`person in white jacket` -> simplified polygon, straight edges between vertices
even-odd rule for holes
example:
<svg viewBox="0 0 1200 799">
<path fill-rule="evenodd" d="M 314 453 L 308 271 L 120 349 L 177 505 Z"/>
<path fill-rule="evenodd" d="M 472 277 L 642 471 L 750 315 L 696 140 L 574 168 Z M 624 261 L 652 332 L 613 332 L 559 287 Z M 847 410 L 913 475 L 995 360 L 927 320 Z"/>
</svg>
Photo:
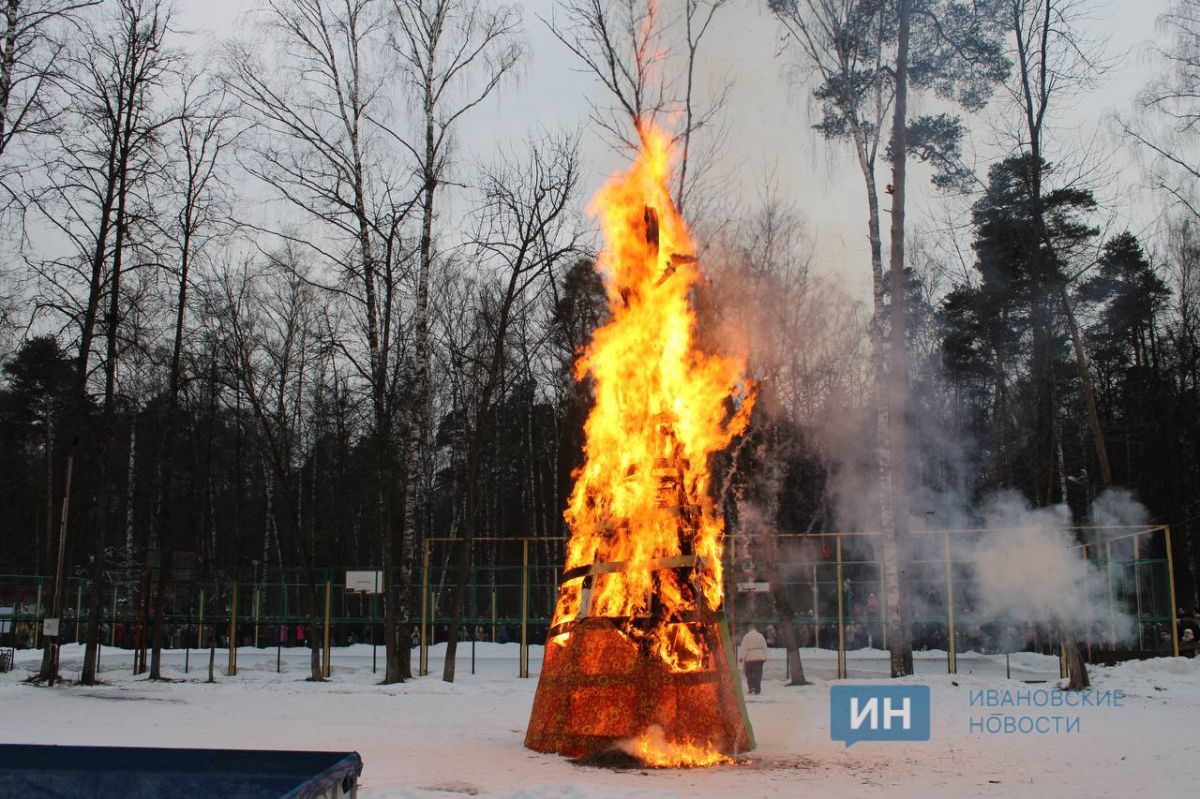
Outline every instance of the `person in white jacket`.
<svg viewBox="0 0 1200 799">
<path fill-rule="evenodd" d="M 757 629 L 754 625 L 750 625 L 749 629 L 744 636 L 739 647 L 738 658 L 743 667 L 750 694 L 760 694 L 763 669 L 764 664 L 768 656 L 768 649 L 766 639 Z"/>
</svg>

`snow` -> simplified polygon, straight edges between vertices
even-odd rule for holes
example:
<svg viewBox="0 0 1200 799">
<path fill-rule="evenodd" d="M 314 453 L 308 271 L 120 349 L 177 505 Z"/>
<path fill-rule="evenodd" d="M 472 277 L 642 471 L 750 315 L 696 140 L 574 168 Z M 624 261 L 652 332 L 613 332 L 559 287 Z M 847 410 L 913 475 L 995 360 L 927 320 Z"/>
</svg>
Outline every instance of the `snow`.
<svg viewBox="0 0 1200 799">
<path fill-rule="evenodd" d="M 763 694 L 746 699 L 760 748 L 735 765 L 701 770 L 619 772 L 578 766 L 560 758 L 527 751 L 522 746 L 541 656 L 540 647 L 530 653 L 534 679 L 518 679 L 517 645 L 478 644 L 475 675 L 471 674 L 470 644 L 461 647 L 456 683 L 441 682 L 441 646 L 431 650 L 430 675 L 395 686 L 378 686 L 369 645 L 334 650 L 331 682 L 307 683 L 307 650 L 284 650 L 278 675 L 275 649 L 239 649 L 237 676 L 225 677 L 226 652 L 217 652 L 218 682 L 206 685 L 207 652 L 191 654 L 190 671 L 184 674 L 184 652 L 167 653 L 168 672 L 177 682 L 155 683 L 130 675 L 131 653 L 105 647 L 101 661 L 103 686 L 40 688 L 21 683 L 38 664 L 40 652 L 17 652 L 17 670 L 0 676 L 0 738 L 1 742 L 302 749 L 359 751 L 365 763 L 360 794 L 364 799 L 471 796 L 536 798 L 825 796 L 854 797 L 1107 797 L 1187 795 L 1200 780 L 1200 751 L 1195 730 L 1200 719 L 1200 660 L 1159 659 L 1090 670 L 1097 690 L 1125 692 L 1121 707 L 1079 708 L 1080 730 L 1072 734 L 993 735 L 969 730 L 969 719 L 996 712 L 1037 713 L 1061 711 L 970 707 L 969 695 L 981 689 L 1051 690 L 1058 675 L 1058 659 L 1029 653 L 1012 654 L 1008 680 L 1004 655 L 959 654 L 959 675 L 945 674 L 945 652 L 916 652 L 917 674 L 904 681 L 931 686 L 933 721 L 932 740 L 918 743 L 859 743 L 850 748 L 829 739 L 829 690 L 837 663 L 831 651 L 803 650 L 806 670 L 814 686 L 784 687 L 782 651 L 768 664 Z M 851 682 L 879 682 L 887 670 L 887 652 L 864 650 L 848 654 Z M 64 676 L 77 677 L 82 651 L 72 644 L 62 654 Z"/>
</svg>

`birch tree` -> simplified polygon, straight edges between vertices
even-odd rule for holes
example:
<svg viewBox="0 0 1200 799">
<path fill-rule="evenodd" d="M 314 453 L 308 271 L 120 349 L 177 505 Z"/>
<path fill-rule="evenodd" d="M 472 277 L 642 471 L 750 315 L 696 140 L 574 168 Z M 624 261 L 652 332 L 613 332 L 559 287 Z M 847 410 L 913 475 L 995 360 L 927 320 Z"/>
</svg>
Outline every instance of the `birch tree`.
<svg viewBox="0 0 1200 799">
<path fill-rule="evenodd" d="M 394 589 L 392 496 L 395 477 L 393 442 L 400 375 L 401 289 L 410 253 L 400 238 L 408 214 L 418 203 L 405 175 L 392 167 L 414 149 L 391 130 L 398 125 L 383 57 L 392 23 L 384 0 L 271 0 L 263 22 L 275 46 L 269 61 L 243 45 L 230 45 L 226 84 L 259 131 L 246 143 L 252 154 L 251 172 L 320 232 L 302 237 L 269 231 L 308 249 L 335 267 L 336 281 L 320 285 L 345 300 L 353 320 L 353 342 L 341 349 L 367 388 L 371 409 L 375 507 L 374 532 L 384 576 L 385 683 L 401 681 L 407 674 L 408 632 L 398 635 L 397 622 L 408 617 L 409 591 Z"/>
<path fill-rule="evenodd" d="M 1165 42 L 1155 42 L 1154 48 L 1161 70 L 1145 87 L 1137 99 L 1138 113 L 1118 120 L 1124 131 L 1149 157 L 1148 170 L 1152 184 L 1194 217 L 1200 217 L 1200 201 L 1194 188 L 1200 179 L 1200 0 L 1174 0 L 1169 9 L 1158 18 L 1158 29 Z"/>
<path fill-rule="evenodd" d="M 6 0 L 3 9 L 3 33 L 0 39 L 0 168 L 0 184 L 8 195 L 7 201 L 20 201 L 20 190 L 13 180 L 21 172 L 12 168 L 11 150 L 13 145 L 28 145 L 38 138 L 54 133 L 59 129 L 65 108 L 59 91 L 69 71 L 65 66 L 68 47 L 79 30 L 84 10 L 100 4 L 100 0 Z"/>
<path fill-rule="evenodd" d="M 413 573 L 420 530 L 421 498 L 418 493 L 427 436 L 431 422 L 429 407 L 431 391 L 430 288 L 437 256 L 435 222 L 449 170 L 454 134 L 462 120 L 484 101 L 517 66 L 523 50 L 517 34 L 521 16 L 515 6 L 492 6 L 483 0 L 392 0 L 396 26 L 392 45 L 417 110 L 418 132 L 411 145 L 397 136 L 396 141 L 410 154 L 418 187 L 416 204 L 420 227 L 415 269 L 414 352 L 408 389 L 412 399 L 406 420 L 404 510 L 400 567 L 399 637 L 403 644 L 394 679 L 411 675 L 411 620 L 409 610 L 415 602 Z"/>
</svg>

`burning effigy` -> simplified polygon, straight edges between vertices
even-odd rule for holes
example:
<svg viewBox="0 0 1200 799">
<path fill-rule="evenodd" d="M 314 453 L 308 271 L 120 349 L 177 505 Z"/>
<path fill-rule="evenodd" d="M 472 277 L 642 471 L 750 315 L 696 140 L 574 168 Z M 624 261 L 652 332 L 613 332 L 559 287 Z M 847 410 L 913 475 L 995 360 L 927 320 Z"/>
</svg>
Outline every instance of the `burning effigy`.
<svg viewBox="0 0 1200 799">
<path fill-rule="evenodd" d="M 692 294 L 702 275 L 690 235 L 666 188 L 671 159 L 670 136 L 651 124 L 641 126 L 642 148 L 631 169 L 610 179 L 593 199 L 590 211 L 600 219 L 605 242 L 597 262 L 605 283 L 611 316 L 577 357 L 575 377 L 591 380 L 595 401 L 585 425 L 585 450 L 565 515 L 571 532 L 565 565 L 525 744 L 534 750 L 585 759 L 616 750 L 647 766 L 692 766 L 722 763 L 754 746 L 723 614 L 723 521 L 711 497 L 711 459 L 747 427 L 754 396 L 742 358 L 707 350 L 700 344 Z"/>
</svg>

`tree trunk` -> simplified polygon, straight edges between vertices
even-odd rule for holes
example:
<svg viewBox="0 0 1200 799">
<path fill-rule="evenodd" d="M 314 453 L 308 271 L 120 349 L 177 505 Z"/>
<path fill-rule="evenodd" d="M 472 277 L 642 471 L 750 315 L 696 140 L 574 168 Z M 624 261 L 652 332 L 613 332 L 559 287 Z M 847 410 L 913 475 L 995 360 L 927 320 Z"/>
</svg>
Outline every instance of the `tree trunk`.
<svg viewBox="0 0 1200 799">
<path fill-rule="evenodd" d="M 765 530 L 762 536 L 762 552 L 764 556 L 764 567 L 778 619 L 783 642 L 785 646 L 790 680 L 788 685 L 797 686 L 810 684 L 805 676 L 799 651 L 799 643 L 794 622 L 794 609 L 786 593 L 786 587 L 781 577 L 779 565 L 780 561 L 774 534 Z"/>
<path fill-rule="evenodd" d="M 405 677 L 411 677 L 411 609 L 417 602 L 414 592 L 413 573 L 417 556 L 418 519 L 420 499 L 418 490 L 426 430 L 429 422 L 426 411 L 429 405 L 431 357 L 429 335 L 429 287 L 432 275 L 434 205 L 438 186 L 435 106 L 432 86 L 426 84 L 424 105 L 425 143 L 423 156 L 422 221 L 419 254 L 415 323 L 416 363 L 412 386 L 413 398 L 409 426 L 405 499 L 405 520 L 401 564 L 400 636 L 402 640 L 401 665 Z"/>
<path fill-rule="evenodd" d="M 310 594 L 312 598 L 310 605 L 309 621 L 310 661 L 310 681 L 319 682 L 325 682 L 323 663 L 324 617 L 316 611 L 315 604 L 317 597 L 317 591 L 310 578 Z"/>
<path fill-rule="evenodd" d="M 43 501 L 45 548 L 47 553 L 56 551 L 53 547 L 54 528 L 53 515 L 54 500 L 53 493 L 53 444 L 54 440 L 53 417 L 48 399 L 44 414 L 44 441 L 45 447 L 43 465 Z M 58 678 L 55 654 L 61 635 L 61 628 L 58 636 L 44 636 L 42 662 L 36 680 L 52 683 Z M 62 594 L 64 590 L 62 568 L 57 567 L 51 611 L 51 617 L 61 619 Z M 42 549 L 38 546 L 38 558 Z"/>
<path fill-rule="evenodd" d="M 1089 426 L 1092 435 L 1100 470 L 1102 488 L 1106 489 L 1112 486 L 1112 474 L 1106 446 L 1101 425 L 1092 377 L 1076 320 L 1065 283 L 1060 282 L 1058 289 L 1060 302 L 1068 323 L 1076 366 L 1081 382 Z"/>
<path fill-rule="evenodd" d="M 466 475 L 466 506 L 463 523 L 463 533 L 456 563 L 456 580 L 452 601 L 448 640 L 444 663 L 443 679 L 448 682 L 454 681 L 456 652 L 471 565 L 471 551 L 480 514 L 480 474 L 483 445 L 486 439 L 486 427 L 492 416 L 492 400 L 500 381 L 505 342 L 512 305 L 515 298 L 519 271 L 515 270 L 511 274 L 498 322 L 485 384 L 482 389 L 468 452 Z"/>
<path fill-rule="evenodd" d="M 1068 684 L 1065 690 L 1080 691 L 1090 687 L 1090 681 L 1085 662 L 1078 644 L 1074 630 L 1069 624 L 1060 625 L 1060 631 L 1067 658 L 1068 676 Z"/>
<path fill-rule="evenodd" d="M 401 657 L 401 650 L 410 651 L 411 641 L 402 639 L 397 626 L 399 617 L 397 605 L 398 601 L 395 583 L 394 542 L 391 534 L 390 489 L 390 471 L 385 468 L 387 442 L 381 440 L 376 436 L 377 475 L 378 479 L 376 502 L 377 539 L 380 547 L 383 576 L 382 584 L 384 612 L 385 673 L 383 683 L 388 684 L 402 682 L 407 675 L 407 665 L 410 658 Z M 412 508 L 406 508 L 406 530 L 408 517 Z"/>
<path fill-rule="evenodd" d="M 173 552 L 169 544 L 160 549 L 159 562 L 159 573 L 155 591 L 155 598 L 153 606 L 152 639 L 151 658 L 149 680 L 162 680 L 162 648 L 165 623 L 166 603 L 173 565 Z"/>
<path fill-rule="evenodd" d="M 6 31 L 4 40 L 3 51 L 0 55 L 0 157 L 4 154 L 9 138 L 9 120 L 11 99 L 18 45 L 18 32 L 23 26 L 20 11 L 21 0 L 7 0 L 5 12 Z"/>
<path fill-rule="evenodd" d="M 208 670 L 207 683 L 215 683 L 215 667 L 216 641 L 215 632 L 210 625 L 209 634 L 209 651 Z"/>
<path fill-rule="evenodd" d="M 104 567 L 106 528 L 112 518 L 112 505 L 115 500 L 116 488 L 112 457 L 116 450 L 116 407 L 115 387 L 118 351 L 118 338 L 120 318 L 120 285 L 123 249 L 126 230 L 126 204 L 128 197 L 128 185 L 126 179 L 127 163 L 123 154 L 118 167 L 117 203 L 110 285 L 110 300 L 106 329 L 105 392 L 104 396 L 99 500 L 93 547 L 92 584 L 88 630 L 81 684 L 90 685 L 96 684 L 99 647 L 99 625 L 102 608 L 102 586 Z"/>
<path fill-rule="evenodd" d="M 912 674 L 911 619 L 907 568 L 901 561 L 907 561 L 909 517 L 907 442 L 907 351 L 905 305 L 905 212 L 907 145 L 907 82 L 911 0 L 900 0 L 899 10 L 893 131 L 893 198 L 890 270 L 890 326 L 888 408 L 890 478 L 885 488 L 891 497 L 893 522 L 883 530 L 884 570 L 888 588 L 889 634 L 888 638 L 891 657 L 891 676 L 896 677 Z"/>
</svg>

